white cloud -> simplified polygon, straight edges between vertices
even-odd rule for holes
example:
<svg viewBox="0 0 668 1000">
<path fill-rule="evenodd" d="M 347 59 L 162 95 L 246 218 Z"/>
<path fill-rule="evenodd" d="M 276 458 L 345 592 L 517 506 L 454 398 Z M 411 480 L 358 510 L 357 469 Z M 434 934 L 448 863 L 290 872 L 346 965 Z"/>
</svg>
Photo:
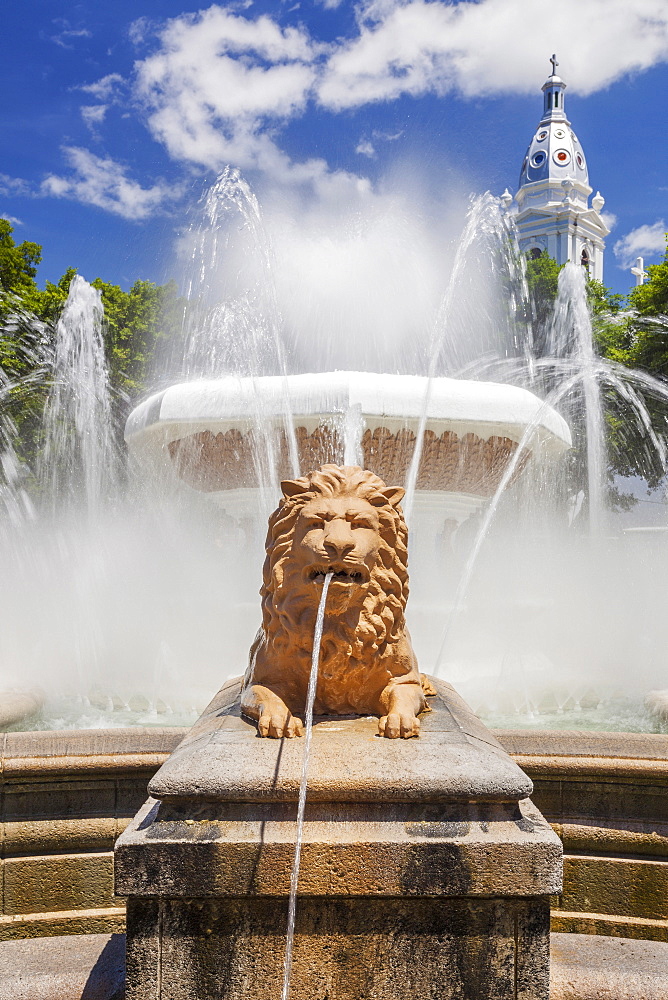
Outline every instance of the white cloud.
<svg viewBox="0 0 668 1000">
<path fill-rule="evenodd" d="M 223 8 L 215 6 L 196 15 L 184 15 L 169 21 L 160 36 L 161 49 L 138 65 L 138 92 L 149 108 L 151 129 L 170 146 L 174 145 L 188 158 L 200 162 L 209 154 L 197 152 L 198 141 L 206 137 L 206 147 L 215 146 L 216 127 L 228 130 L 239 123 L 247 128 L 260 118 L 285 118 L 303 110 L 314 79 L 314 70 L 311 65 L 315 52 L 313 43 L 301 29 L 292 28 L 282 29 L 266 15 L 253 20 L 230 13 Z"/>
<path fill-rule="evenodd" d="M 99 157 L 85 149 L 77 147 L 65 147 L 63 151 L 74 172 L 66 177 L 50 175 L 41 183 L 41 194 L 67 198 L 101 208 L 131 220 L 139 220 L 147 217 L 167 200 L 178 196 L 182 192 L 173 189 L 161 181 L 148 188 L 144 188 L 137 182 L 127 177 L 127 168 L 111 159 Z"/>
<path fill-rule="evenodd" d="M 543 75 L 547 76 L 549 53 L 562 52 L 561 70 L 572 90 L 584 95 L 600 90 L 627 73 L 644 70 L 668 58 L 668 5 L 660 0 L 560 0 L 557 17 L 553 0 L 532 0 L 529 13 L 526 0 L 480 0 L 476 2 L 445 3 L 416 0 L 401 3 L 386 0 L 368 6 L 362 13 L 359 37 L 343 42 L 332 54 L 318 89 L 321 104 L 336 110 L 378 101 L 395 99 L 401 95 L 441 94 L 454 89 L 468 98 L 487 94 L 532 92 Z"/>
<path fill-rule="evenodd" d="M 614 213 L 607 211 L 602 211 L 600 214 L 602 220 L 604 224 L 610 232 L 616 226 L 617 222 L 617 217 Z"/>
<path fill-rule="evenodd" d="M 131 23 L 128 30 L 128 36 L 133 45 L 138 46 L 142 44 L 155 26 L 155 23 L 149 18 L 145 16 L 141 16 Z"/>
<path fill-rule="evenodd" d="M 627 268 L 632 266 L 638 256 L 648 255 L 653 256 L 661 254 L 666 248 L 666 233 L 668 229 L 664 220 L 659 220 L 652 225 L 645 224 L 633 230 L 614 244 L 614 252 L 620 263 L 620 267 Z"/>
<path fill-rule="evenodd" d="M 183 14 L 161 23 L 141 17 L 129 27 L 130 38 L 137 46 L 151 44 L 150 54 L 136 63 L 132 82 L 114 73 L 79 88 L 100 103 L 84 105 L 81 116 L 92 131 L 101 124 L 109 106 L 127 98 L 124 88 L 131 82 L 133 103 L 142 110 L 149 130 L 175 160 L 217 170 L 229 162 L 243 170 L 260 170 L 273 182 L 310 186 L 321 191 L 364 191 L 370 184 L 364 177 L 331 169 L 321 158 L 297 163 L 279 147 L 280 129 L 316 102 L 334 112 L 409 95 L 454 91 L 465 97 L 511 93 L 534 93 L 549 70 L 547 58 L 552 51 L 563 54 L 561 70 L 571 90 L 588 95 L 628 73 L 644 70 L 668 58 L 668 5 L 659 0 L 560 0 L 557 18 L 553 0 L 531 0 L 529 17 L 527 0 L 358 0 L 351 37 L 324 44 L 313 38 L 304 26 L 281 26 L 284 7 L 274 15 L 252 16 L 243 1 Z M 49 177 L 41 190 L 89 201 L 131 218 L 145 217 L 170 195 L 161 181 L 147 189 L 128 179 L 125 168 L 81 150 L 69 152 L 76 172 L 72 177 Z M 372 157 L 380 143 L 400 136 L 373 132 L 358 142 L 358 155 Z M 317 0 L 326 7 L 336 7 L 341 0 Z"/>
<path fill-rule="evenodd" d="M 94 105 L 82 106 L 80 110 L 82 118 L 87 127 L 94 132 L 104 119 L 109 106 L 102 104 L 100 105 Z"/>
<path fill-rule="evenodd" d="M 18 196 L 31 197 L 34 193 L 30 185 L 24 180 L 20 178 L 15 178 L 5 174 L 0 174 L 0 195 L 11 196 Z"/>
<path fill-rule="evenodd" d="M 368 139 L 361 139 L 356 147 L 355 152 L 358 154 L 371 158 L 375 157 L 376 153 L 375 147 L 373 145 Z"/>
<path fill-rule="evenodd" d="M 301 28 L 281 27 L 267 15 L 251 19 L 214 5 L 207 10 L 174 18 L 160 31 L 158 51 L 137 64 L 135 95 L 144 107 L 151 133 L 168 148 L 171 157 L 216 169 L 229 162 L 242 169 L 259 169 L 276 181 L 325 187 L 369 185 L 367 181 L 341 171 L 331 173 L 324 160 L 315 159 L 295 164 L 276 144 L 272 133 L 281 123 L 303 113 L 317 77 L 317 61 L 323 49 Z"/>
<path fill-rule="evenodd" d="M 101 101 L 107 101 L 111 98 L 116 95 L 119 88 L 125 82 L 122 76 L 117 73 L 111 73 L 90 84 L 79 86 L 77 89 L 89 94 L 94 98 Z"/>
<path fill-rule="evenodd" d="M 73 45 L 71 44 L 72 40 L 83 38 L 88 38 L 92 37 L 92 32 L 87 29 L 74 29 L 70 28 L 66 20 L 59 20 L 65 26 L 61 32 L 51 37 L 52 41 L 59 46 L 66 49 L 72 49 Z"/>
<path fill-rule="evenodd" d="M 12 226 L 19 226 L 23 225 L 23 221 L 18 218 L 8 214 L 3 213 L 0 214 L 0 218 L 11 223 Z"/>
</svg>

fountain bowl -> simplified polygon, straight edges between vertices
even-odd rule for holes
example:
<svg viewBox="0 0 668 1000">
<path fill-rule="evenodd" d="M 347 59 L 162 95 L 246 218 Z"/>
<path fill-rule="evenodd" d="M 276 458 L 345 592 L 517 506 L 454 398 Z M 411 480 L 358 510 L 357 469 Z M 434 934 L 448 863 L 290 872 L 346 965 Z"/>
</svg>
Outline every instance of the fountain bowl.
<svg viewBox="0 0 668 1000">
<path fill-rule="evenodd" d="M 390 483 L 406 483 L 420 428 L 424 433 L 416 482 L 416 507 L 439 506 L 441 514 L 461 522 L 493 496 L 516 449 L 522 449 L 515 471 L 515 479 L 530 462 L 552 462 L 571 446 L 570 428 L 556 411 L 527 390 L 508 384 L 406 375 L 337 371 L 280 376 L 244 377 L 229 376 L 174 385 L 145 399 L 130 414 L 124 431 L 129 450 L 142 467 L 149 467 L 181 486 L 207 493 L 232 514 L 245 510 L 263 479 L 288 478 L 328 462 L 363 466 Z"/>
</svg>

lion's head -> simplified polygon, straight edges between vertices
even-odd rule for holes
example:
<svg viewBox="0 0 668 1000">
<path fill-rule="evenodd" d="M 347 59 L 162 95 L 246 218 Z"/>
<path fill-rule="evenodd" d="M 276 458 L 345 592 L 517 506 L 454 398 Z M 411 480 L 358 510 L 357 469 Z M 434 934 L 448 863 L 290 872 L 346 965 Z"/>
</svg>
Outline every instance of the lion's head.
<svg viewBox="0 0 668 1000">
<path fill-rule="evenodd" d="M 388 643 L 396 642 L 404 633 L 404 613 L 408 592 L 407 553 L 407 527 L 399 504 L 405 491 L 398 487 L 388 487 L 377 475 L 359 468 L 328 465 L 299 479 L 282 483 L 283 499 L 269 520 L 262 588 L 263 628 L 267 640 L 277 651 L 291 646 L 307 650 L 311 647 L 313 621 L 326 573 L 333 572 L 327 602 L 328 627 L 323 642 L 324 659 L 345 645 L 347 656 L 360 657 L 365 650 L 383 650 Z"/>
</svg>

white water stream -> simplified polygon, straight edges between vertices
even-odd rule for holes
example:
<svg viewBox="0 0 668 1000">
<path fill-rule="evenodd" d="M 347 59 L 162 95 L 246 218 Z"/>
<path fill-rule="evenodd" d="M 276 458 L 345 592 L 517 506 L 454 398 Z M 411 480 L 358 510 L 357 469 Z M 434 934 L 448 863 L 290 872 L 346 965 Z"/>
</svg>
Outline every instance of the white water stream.
<svg viewBox="0 0 668 1000">
<path fill-rule="evenodd" d="M 300 865 L 310 752 L 313 723 L 313 713 L 317 684 L 318 671 L 327 595 L 333 572 L 328 572 L 325 577 L 315 624 L 312 658 L 305 712 L 305 737 L 297 816 L 297 825 L 294 862 L 291 875 L 285 957 L 284 962 L 284 979 L 281 1000 L 288 1000 L 289 995 L 293 953 L 297 893 Z"/>
<path fill-rule="evenodd" d="M 117 451 L 114 439 L 109 375 L 103 336 L 104 313 L 100 292 L 78 274 L 71 281 L 67 300 L 56 327 L 52 383 L 44 411 L 44 446 L 40 459 L 39 476 L 56 512 L 60 510 L 64 499 L 75 500 L 83 506 L 89 519 L 96 516 L 113 489 L 117 468 Z"/>
</svg>

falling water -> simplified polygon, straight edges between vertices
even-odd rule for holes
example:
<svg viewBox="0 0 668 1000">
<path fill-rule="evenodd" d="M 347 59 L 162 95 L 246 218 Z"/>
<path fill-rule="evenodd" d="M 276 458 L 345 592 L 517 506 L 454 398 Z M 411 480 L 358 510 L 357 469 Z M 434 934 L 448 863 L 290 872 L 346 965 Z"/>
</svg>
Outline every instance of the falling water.
<svg viewBox="0 0 668 1000">
<path fill-rule="evenodd" d="M 603 408 L 600 387 L 600 363 L 595 355 L 591 319 L 587 300 L 586 269 L 569 261 L 559 274 L 557 299 L 555 303 L 553 319 L 548 339 L 548 353 L 556 358 L 571 358 L 581 373 L 585 418 L 589 519 L 591 536 L 597 536 L 602 530 L 605 518 L 604 480 L 607 469 Z"/>
<path fill-rule="evenodd" d="M 506 467 L 495 492 L 488 505 L 470 551 L 458 583 L 453 603 L 442 632 L 433 670 L 434 675 L 438 677 L 447 649 L 448 641 L 453 624 L 461 608 L 469 587 L 481 549 L 497 512 L 500 501 L 514 476 L 518 465 L 535 435 L 546 410 L 550 407 L 558 404 L 582 378 L 579 374 L 574 374 L 570 380 L 564 382 L 548 397 L 527 426 L 511 458 Z"/>
<path fill-rule="evenodd" d="M 512 319 L 525 310 L 514 301 L 518 287 L 521 297 L 527 293 L 521 257 L 517 250 L 512 220 L 501 212 L 498 200 L 487 192 L 472 198 L 465 224 L 457 248 L 447 287 L 440 303 L 433 325 L 429 346 L 426 389 L 412 456 L 406 478 L 406 497 L 403 505 L 406 519 L 410 521 L 414 501 L 434 378 L 439 372 L 439 367 L 458 367 L 457 360 L 462 358 L 462 348 L 452 330 L 452 318 L 456 296 L 461 290 L 463 276 L 470 259 L 472 249 L 478 242 L 483 241 L 487 261 L 492 260 L 495 254 L 501 254 L 504 267 L 510 274 Z M 522 350 L 531 337 L 525 335 Z"/>
<path fill-rule="evenodd" d="M 71 282 L 68 297 L 56 328 L 55 354 L 53 366 L 53 380 L 44 411 L 45 443 L 38 470 L 55 510 L 66 497 L 75 502 L 83 501 L 89 514 L 94 515 L 109 493 L 116 474 L 117 453 L 113 433 L 109 378 L 103 340 L 103 309 L 100 292 L 76 274 Z"/>
<path fill-rule="evenodd" d="M 276 296 L 273 251 L 257 198 L 238 170 L 227 167 L 204 196 L 200 216 L 190 229 L 190 263 L 186 291 L 190 303 L 184 319 L 184 334 L 181 357 L 171 360 L 171 378 L 179 367 L 188 379 L 225 375 L 286 375 L 288 370 L 282 335 L 282 318 Z M 284 411 L 280 429 L 271 425 L 259 402 L 253 421 L 253 455 L 257 479 L 267 513 L 275 503 L 280 475 L 277 430 L 286 443 L 291 476 L 299 476 L 297 444 L 287 390 L 283 395 Z"/>
<path fill-rule="evenodd" d="M 306 799 L 308 770 L 313 722 L 313 711 L 316 693 L 319 662 L 327 594 L 333 573 L 329 572 L 325 576 L 315 624 L 311 669 L 309 678 L 305 714 L 305 737 L 298 805 L 295 853 L 293 867 L 291 874 L 283 985 L 281 1000 L 288 1000 L 289 995 L 294 939 L 297 891 L 298 885 Z"/>
<path fill-rule="evenodd" d="M 587 298 L 585 268 L 569 263 L 561 271 L 547 347 L 550 358 L 537 363 L 532 360 L 528 365 L 525 357 L 518 369 L 525 368 L 525 381 L 532 382 L 537 372 L 548 366 L 561 371 L 558 383 L 544 402 L 544 407 L 557 405 L 572 392 L 576 385 L 581 385 L 584 402 L 590 534 L 595 537 L 600 533 L 604 517 L 604 477 L 607 470 L 603 412 L 599 380 L 605 368 L 595 354 L 592 327 Z M 528 426 L 487 507 L 459 580 L 452 605 L 442 633 L 433 673 L 438 675 L 446 653 L 451 630 L 468 591 L 479 555 L 497 511 L 501 499 L 512 479 L 519 461 L 535 432 L 542 415 L 542 407 L 533 422 Z M 628 399 L 633 389 L 625 388 L 624 395 Z M 634 402 L 639 401 L 636 393 Z M 645 427 L 649 420 L 646 416 Z"/>
<path fill-rule="evenodd" d="M 23 309 L 19 302 L 9 301 L 10 311 L 0 330 L 0 353 L 7 346 L 9 354 L 17 356 L 30 373 L 17 376 L 8 374 L 0 365 L 0 534 L 6 526 L 13 535 L 26 520 L 32 520 L 36 514 L 26 483 L 32 474 L 17 452 L 18 430 L 11 414 L 12 406 L 22 401 L 25 397 L 38 392 L 50 375 L 52 359 L 51 346 L 45 325 Z M 8 296 L 3 296 L 6 305 Z"/>
</svg>

